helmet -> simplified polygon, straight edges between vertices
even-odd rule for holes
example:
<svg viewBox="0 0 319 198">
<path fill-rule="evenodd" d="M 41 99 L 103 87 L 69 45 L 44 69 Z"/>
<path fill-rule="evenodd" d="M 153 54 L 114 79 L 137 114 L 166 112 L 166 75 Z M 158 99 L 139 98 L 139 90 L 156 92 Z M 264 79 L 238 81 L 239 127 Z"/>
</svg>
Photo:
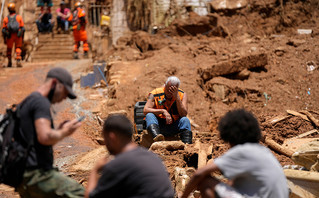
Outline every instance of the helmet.
<svg viewBox="0 0 319 198">
<path fill-rule="evenodd" d="M 9 3 L 8 6 L 8 10 L 11 11 L 15 11 L 15 3 Z"/>
<path fill-rule="evenodd" d="M 75 7 L 78 7 L 82 6 L 81 2 L 79 1 L 75 3 Z"/>
</svg>

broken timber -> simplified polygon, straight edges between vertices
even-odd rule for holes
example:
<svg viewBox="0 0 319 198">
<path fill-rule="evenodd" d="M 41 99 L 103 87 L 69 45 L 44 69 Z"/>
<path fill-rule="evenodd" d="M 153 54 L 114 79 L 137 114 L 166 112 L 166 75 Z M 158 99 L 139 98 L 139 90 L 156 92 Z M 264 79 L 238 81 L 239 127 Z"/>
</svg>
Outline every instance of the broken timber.
<svg viewBox="0 0 319 198">
<path fill-rule="evenodd" d="M 268 62 L 267 59 L 267 54 L 261 53 L 260 54 L 256 54 L 243 57 L 235 59 L 214 64 L 205 68 L 201 68 L 197 71 L 204 81 L 207 81 L 213 78 L 213 77 L 220 76 L 237 73 L 243 71 L 241 70 L 256 68 L 261 68 L 266 66 Z"/>
<path fill-rule="evenodd" d="M 288 157 L 291 157 L 292 156 L 294 152 L 288 149 L 283 147 L 279 144 L 273 140 L 269 138 L 266 137 L 264 141 L 264 143 L 270 147 L 272 149 Z"/>
<path fill-rule="evenodd" d="M 310 121 L 307 116 L 298 112 L 291 110 L 290 110 L 285 111 L 289 114 L 300 117 L 305 120 L 308 121 Z"/>
</svg>

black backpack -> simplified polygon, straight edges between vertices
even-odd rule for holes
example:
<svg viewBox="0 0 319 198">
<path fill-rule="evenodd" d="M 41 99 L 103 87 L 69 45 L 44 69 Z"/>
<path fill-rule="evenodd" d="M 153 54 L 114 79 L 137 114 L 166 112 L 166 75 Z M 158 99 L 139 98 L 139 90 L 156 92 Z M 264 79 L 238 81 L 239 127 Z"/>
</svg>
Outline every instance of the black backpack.
<svg viewBox="0 0 319 198">
<path fill-rule="evenodd" d="M 10 16 L 9 14 L 8 19 L 8 29 L 10 33 L 17 33 L 19 31 L 20 27 L 20 25 L 16 19 L 16 15 L 17 17 L 16 13 L 14 16 Z"/>
<path fill-rule="evenodd" d="M 14 105 L 13 107 L 6 110 L 6 114 L 0 120 L 0 182 L 13 187 L 18 187 L 21 183 L 23 179 L 23 175 L 25 170 L 27 158 L 30 150 L 33 145 L 33 138 L 30 138 L 31 141 L 25 141 L 27 140 L 22 131 L 20 125 L 20 117 L 19 112 L 21 107 L 19 104 L 18 106 Z"/>
<path fill-rule="evenodd" d="M 73 11 L 72 16 L 73 14 L 72 21 L 71 22 L 72 26 L 78 25 L 79 23 L 78 10 L 77 9 Z"/>
</svg>

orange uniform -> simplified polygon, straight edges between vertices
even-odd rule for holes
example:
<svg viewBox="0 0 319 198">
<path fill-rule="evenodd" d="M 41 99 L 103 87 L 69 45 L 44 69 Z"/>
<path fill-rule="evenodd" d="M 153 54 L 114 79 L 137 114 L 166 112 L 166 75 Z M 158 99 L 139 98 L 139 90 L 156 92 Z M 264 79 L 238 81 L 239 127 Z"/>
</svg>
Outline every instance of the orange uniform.
<svg viewBox="0 0 319 198">
<path fill-rule="evenodd" d="M 88 52 L 89 50 L 89 46 L 87 40 L 87 34 L 85 28 L 86 23 L 85 16 L 85 12 L 82 8 L 78 7 L 74 10 L 71 16 L 70 16 L 68 20 L 71 22 L 73 31 L 74 41 L 75 42 L 74 47 L 74 52 L 78 52 L 78 48 L 80 47 L 80 42 L 83 41 L 83 50 L 84 52 Z"/>
<path fill-rule="evenodd" d="M 9 38 L 8 36 L 6 41 L 7 47 L 7 56 L 10 60 L 11 59 L 12 53 L 13 44 L 15 44 L 16 55 L 16 59 L 19 60 L 21 60 L 21 49 L 23 42 L 23 37 L 21 34 L 19 38 L 18 35 L 18 33 L 14 32 L 9 32 L 10 35 Z M 16 16 L 16 20 L 19 24 L 20 30 L 24 27 L 24 24 L 21 16 L 14 13 L 9 15 L 10 17 L 14 17 L 15 14 Z M 4 18 L 3 23 L 3 29 L 6 29 L 8 32 L 8 26 L 9 20 L 8 16 Z"/>
<path fill-rule="evenodd" d="M 151 93 L 154 97 L 155 107 L 157 109 L 166 109 L 171 115 L 173 119 L 173 121 L 175 121 L 181 118 L 178 112 L 175 100 L 173 97 L 171 100 L 166 100 L 165 96 L 164 87 L 161 88 L 159 88 L 155 89 L 148 94 L 150 95 Z M 181 100 L 183 100 L 184 92 L 182 89 L 178 89 L 178 93 Z M 158 117 L 165 119 L 165 117 L 163 114 L 159 114 Z"/>
</svg>

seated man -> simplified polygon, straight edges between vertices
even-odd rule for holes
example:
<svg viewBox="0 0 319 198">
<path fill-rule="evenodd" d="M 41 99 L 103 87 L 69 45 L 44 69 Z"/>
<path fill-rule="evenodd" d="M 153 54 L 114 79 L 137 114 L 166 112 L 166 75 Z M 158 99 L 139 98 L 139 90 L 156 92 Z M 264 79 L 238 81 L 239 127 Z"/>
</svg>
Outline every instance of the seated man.
<svg viewBox="0 0 319 198">
<path fill-rule="evenodd" d="M 54 26 L 54 22 L 52 20 L 52 14 L 49 12 L 47 7 L 44 7 L 44 12 L 41 14 L 40 15 L 37 21 L 36 22 L 38 29 L 39 32 L 43 33 L 48 32 L 48 33 L 52 32 L 52 30 Z"/>
<path fill-rule="evenodd" d="M 146 125 L 148 131 L 153 137 L 153 141 L 160 141 L 164 140 L 164 136 L 173 136 L 179 133 L 181 140 L 185 143 L 192 144 L 192 135 L 190 122 L 188 118 L 186 117 L 187 113 L 187 96 L 183 90 L 179 89 L 180 84 L 180 80 L 174 76 L 170 76 L 167 80 L 164 87 L 155 89 L 149 93 L 148 99 L 145 105 L 144 110 Z"/>
<path fill-rule="evenodd" d="M 105 120 L 102 132 L 106 147 L 111 155 L 114 155 L 114 158 L 102 158 L 95 166 L 90 175 L 85 196 L 87 198 L 115 197 L 124 198 L 174 198 L 174 191 L 167 171 L 161 160 L 158 156 L 142 147 L 140 147 L 133 142 L 132 141 L 133 128 L 132 124 L 126 116 L 119 114 L 114 115 L 111 115 Z M 103 173 L 99 177 L 99 172 Z"/>
<path fill-rule="evenodd" d="M 61 1 L 60 6 L 61 7 L 56 10 L 57 16 L 57 29 L 58 31 L 60 27 L 64 32 L 67 32 L 69 27 L 69 23 L 68 18 L 69 18 L 71 14 L 70 9 L 66 8 L 66 5 L 64 1 Z"/>
<path fill-rule="evenodd" d="M 262 135 L 258 122 L 252 114 L 242 109 L 229 112 L 220 120 L 218 128 L 220 132 L 221 139 L 228 143 L 231 147 L 229 151 L 206 166 L 196 171 L 186 187 L 182 198 L 187 198 L 190 193 L 195 189 L 199 189 L 201 193 L 202 197 L 208 198 L 215 197 L 226 198 L 230 197 L 235 198 L 253 197 L 264 198 L 289 198 L 287 182 L 281 166 L 270 150 L 259 144 Z M 220 171 L 225 177 L 229 179 L 231 186 L 221 182 L 211 176 L 211 172 Z"/>
</svg>

